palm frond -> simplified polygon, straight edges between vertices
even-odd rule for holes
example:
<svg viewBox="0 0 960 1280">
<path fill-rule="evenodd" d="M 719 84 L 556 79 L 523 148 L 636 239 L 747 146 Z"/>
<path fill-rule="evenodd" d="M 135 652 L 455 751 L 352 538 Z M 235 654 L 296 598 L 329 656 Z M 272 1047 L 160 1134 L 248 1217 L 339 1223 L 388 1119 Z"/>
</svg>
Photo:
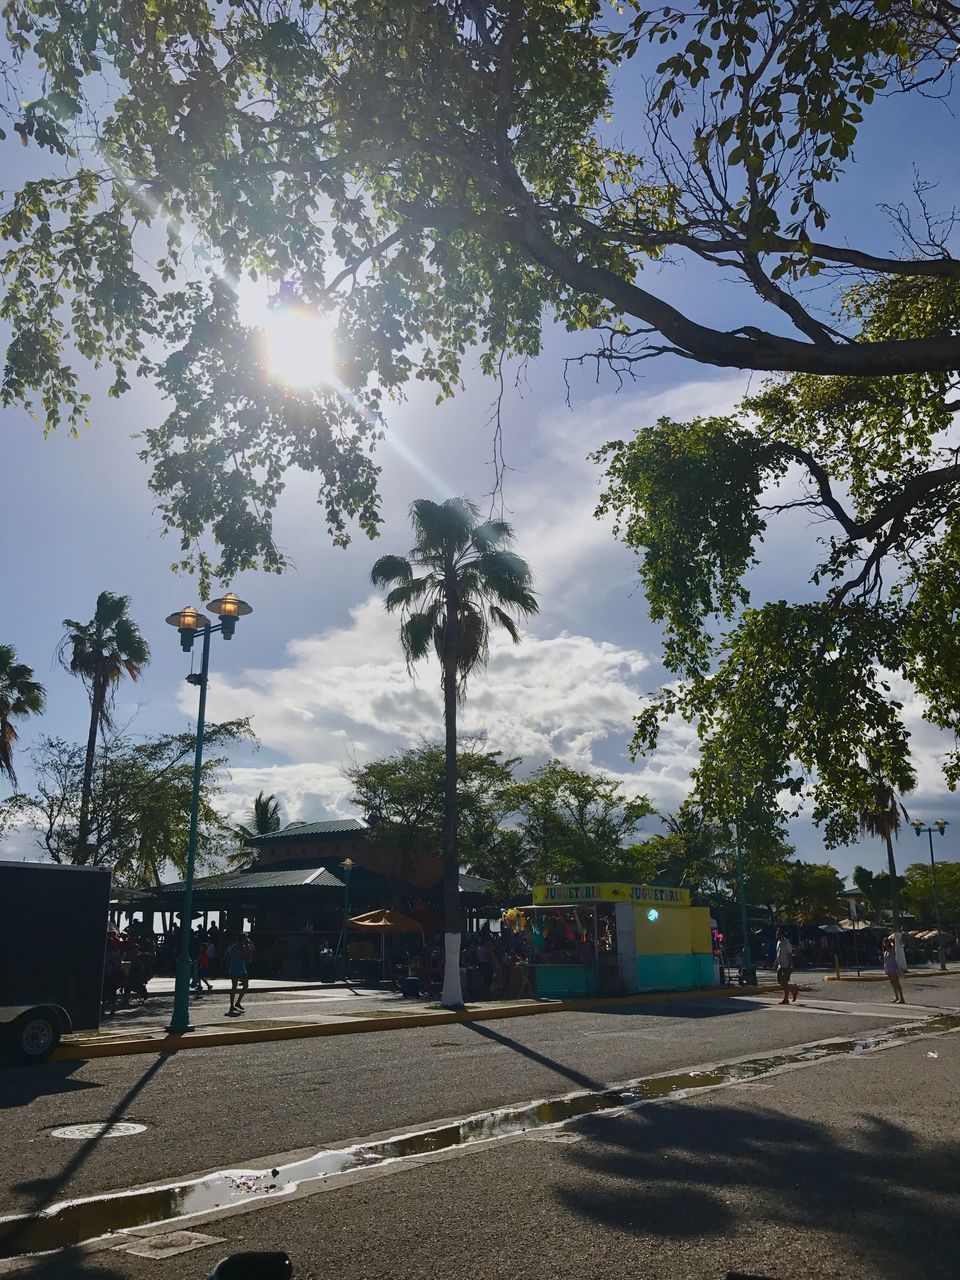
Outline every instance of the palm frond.
<svg viewBox="0 0 960 1280">
<path fill-rule="evenodd" d="M 490 619 L 507 632 L 514 644 L 519 643 L 520 637 L 516 623 L 512 617 L 496 605 L 491 605 L 489 609 Z"/>
<path fill-rule="evenodd" d="M 503 521 L 489 521 L 472 528 L 471 539 L 476 549 L 481 553 L 501 548 L 512 542 L 514 536 L 512 526 Z"/>
<path fill-rule="evenodd" d="M 371 581 L 374 586 L 383 587 L 396 583 L 408 582 L 413 576 L 412 567 L 409 560 L 405 557 L 396 555 L 385 555 L 376 561 L 371 571 Z"/>
<path fill-rule="evenodd" d="M 471 532 L 479 517 L 479 510 L 473 502 L 464 497 L 450 498 L 439 504 L 427 499 L 418 499 L 411 505 L 410 514 L 416 537 L 418 551 L 429 553 L 448 551 L 459 554 L 470 545 Z"/>
<path fill-rule="evenodd" d="M 438 606 L 434 604 L 427 610 L 410 614 L 403 622 L 400 629 L 401 642 L 407 663 L 409 667 L 426 657 L 432 649 L 436 647 L 439 616 Z"/>
<path fill-rule="evenodd" d="M 432 585 L 429 577 L 412 578 L 402 583 L 389 592 L 384 601 L 386 609 L 391 613 L 399 608 L 408 608 L 423 597 L 428 591 Z"/>
</svg>

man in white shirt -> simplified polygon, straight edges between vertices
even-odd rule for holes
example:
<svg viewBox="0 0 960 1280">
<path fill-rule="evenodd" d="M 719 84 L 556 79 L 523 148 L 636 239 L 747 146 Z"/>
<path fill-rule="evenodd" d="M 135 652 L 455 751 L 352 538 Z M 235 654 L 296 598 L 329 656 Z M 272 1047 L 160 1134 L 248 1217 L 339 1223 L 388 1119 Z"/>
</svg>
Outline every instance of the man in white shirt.
<svg viewBox="0 0 960 1280">
<path fill-rule="evenodd" d="M 798 987 L 790 982 L 793 965 L 793 949 L 782 928 L 777 933 L 777 941 L 775 962 L 777 983 L 782 987 L 784 994 L 783 999 L 778 1003 L 785 1005 L 789 1003 L 791 997 L 795 1003 L 798 995 Z"/>
</svg>

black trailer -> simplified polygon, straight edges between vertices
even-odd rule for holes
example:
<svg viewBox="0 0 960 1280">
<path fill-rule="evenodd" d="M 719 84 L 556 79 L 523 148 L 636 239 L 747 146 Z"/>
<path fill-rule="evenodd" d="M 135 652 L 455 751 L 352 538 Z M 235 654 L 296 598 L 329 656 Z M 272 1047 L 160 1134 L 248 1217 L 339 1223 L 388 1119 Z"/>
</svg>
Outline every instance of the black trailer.
<svg viewBox="0 0 960 1280">
<path fill-rule="evenodd" d="M 99 1029 L 106 934 L 111 884 L 110 868 L 65 866 L 49 863 L 17 863 L 0 861 L 0 1035 L 20 1058 L 37 1061 L 49 1057 L 64 1031 Z"/>
</svg>

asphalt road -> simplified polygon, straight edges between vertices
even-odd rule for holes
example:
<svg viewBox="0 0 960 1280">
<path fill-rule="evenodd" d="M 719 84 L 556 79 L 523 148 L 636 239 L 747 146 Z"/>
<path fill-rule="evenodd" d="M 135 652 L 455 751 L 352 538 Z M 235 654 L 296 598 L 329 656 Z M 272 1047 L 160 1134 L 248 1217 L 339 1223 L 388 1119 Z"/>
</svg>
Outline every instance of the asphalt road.
<svg viewBox="0 0 960 1280">
<path fill-rule="evenodd" d="M 225 1242 L 163 1261 L 112 1251 L 69 1262 L 70 1274 L 87 1277 L 200 1276 L 220 1252 L 284 1244 L 295 1258 L 298 1275 L 356 1277 L 565 1276 L 723 1276 L 728 1266 L 780 1277 L 954 1274 L 950 1217 L 957 1213 L 960 1183 L 955 1035 L 874 1053 L 852 1054 L 685 1100 L 577 1123 L 573 1142 L 513 1139 L 444 1159 L 194 1228 Z M 163 1058 L 116 1058 L 0 1072 L 4 1143 L 0 1147 L 1 1204 L 6 1213 L 45 1206 L 72 1196 L 109 1191 L 423 1125 L 449 1117 L 836 1037 L 860 1037 L 960 1005 L 960 978 L 928 979 L 907 987 L 908 1009 L 893 1010 L 883 984 L 830 984 L 785 1009 L 766 999 L 705 1000 L 349 1037 L 200 1050 Z M 122 1117 L 148 1126 L 141 1136 L 72 1144 L 48 1135 L 57 1125 Z M 31 1267 L 30 1275 L 64 1274 L 62 1258 Z"/>
</svg>

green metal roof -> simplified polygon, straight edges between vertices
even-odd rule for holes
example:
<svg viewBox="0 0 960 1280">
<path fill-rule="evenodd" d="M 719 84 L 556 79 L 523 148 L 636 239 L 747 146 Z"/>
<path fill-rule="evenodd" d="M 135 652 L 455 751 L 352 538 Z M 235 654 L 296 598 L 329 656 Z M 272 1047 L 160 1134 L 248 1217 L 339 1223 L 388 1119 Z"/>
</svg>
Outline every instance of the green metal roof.
<svg viewBox="0 0 960 1280">
<path fill-rule="evenodd" d="M 368 831 L 366 824 L 354 818 L 343 818 L 334 820 L 305 823 L 292 823 L 277 831 L 247 838 L 245 843 L 252 846 L 319 839 L 341 835 L 354 835 Z"/>
<path fill-rule="evenodd" d="M 235 893 L 240 896 L 265 890 L 304 889 L 343 889 L 345 883 L 335 873 L 322 867 L 277 871 L 235 871 L 197 878 L 194 882 L 194 892 Z M 155 892 L 162 895 L 177 895 L 183 893 L 183 882 L 160 885 Z"/>
</svg>

